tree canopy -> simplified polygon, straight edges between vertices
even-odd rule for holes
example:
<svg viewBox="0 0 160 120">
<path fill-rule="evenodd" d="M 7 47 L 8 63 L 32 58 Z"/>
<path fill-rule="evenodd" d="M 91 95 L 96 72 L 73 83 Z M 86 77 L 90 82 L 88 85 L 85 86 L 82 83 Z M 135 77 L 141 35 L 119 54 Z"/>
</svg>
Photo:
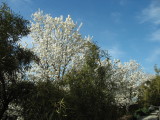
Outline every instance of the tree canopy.
<svg viewBox="0 0 160 120">
<path fill-rule="evenodd" d="M 35 60 L 36 58 L 34 54 L 29 49 L 25 49 L 19 45 L 18 41 L 19 42 L 21 38 L 29 34 L 30 31 L 28 27 L 29 23 L 29 21 L 22 18 L 21 16 L 14 13 L 12 11 L 7 5 L 8 4 L 3 3 L 0 8 L 0 118 L 1 120 L 4 115 L 5 111 L 8 109 L 8 105 L 17 97 L 14 93 L 19 91 L 13 91 L 15 90 L 11 89 L 14 85 L 15 88 L 17 84 L 16 83 L 22 79 L 24 75 L 24 71 L 30 66 L 31 61 Z"/>
</svg>

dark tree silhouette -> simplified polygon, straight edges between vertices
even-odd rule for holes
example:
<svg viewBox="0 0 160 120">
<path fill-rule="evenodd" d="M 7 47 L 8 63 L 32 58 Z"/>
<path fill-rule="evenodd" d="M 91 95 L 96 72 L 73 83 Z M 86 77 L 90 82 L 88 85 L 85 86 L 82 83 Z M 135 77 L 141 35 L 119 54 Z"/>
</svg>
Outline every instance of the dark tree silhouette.
<svg viewBox="0 0 160 120">
<path fill-rule="evenodd" d="M 21 17 L 21 16 L 14 13 L 12 11 L 4 2 L 0 7 L 0 119 L 2 119 L 4 115 L 5 112 L 8 108 L 9 103 L 13 101 L 16 97 L 14 93 L 18 91 L 13 91 L 12 86 L 16 87 L 18 79 L 18 78 L 21 79 L 24 75 L 24 71 L 30 67 L 30 64 L 33 59 L 34 61 L 36 57 L 35 56 L 30 50 L 22 48 L 18 43 L 22 37 L 28 35 L 29 33 L 30 32 L 28 27 L 29 21 L 26 20 Z M 21 77 L 18 76 L 20 75 Z"/>
</svg>

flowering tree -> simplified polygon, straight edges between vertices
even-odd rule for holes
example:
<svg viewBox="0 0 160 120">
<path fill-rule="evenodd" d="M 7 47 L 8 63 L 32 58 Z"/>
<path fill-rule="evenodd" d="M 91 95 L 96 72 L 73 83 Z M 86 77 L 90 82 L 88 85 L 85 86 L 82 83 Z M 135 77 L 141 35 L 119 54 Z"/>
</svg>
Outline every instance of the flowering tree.
<svg viewBox="0 0 160 120">
<path fill-rule="evenodd" d="M 44 12 L 39 10 L 39 11 L 33 14 L 33 21 L 31 24 L 31 37 L 33 38 L 34 42 L 33 51 L 39 56 L 40 60 L 39 66 L 35 64 L 35 69 L 32 69 L 32 72 L 35 72 L 35 74 L 39 79 L 40 80 L 41 78 L 49 80 L 54 80 L 63 79 L 63 77 L 66 71 L 72 66 L 77 67 L 78 63 L 82 63 L 83 61 L 83 57 L 86 50 L 87 50 L 86 43 L 92 39 L 89 37 L 82 38 L 81 34 L 79 32 L 81 26 L 77 26 L 76 22 L 75 24 L 69 15 L 68 16 L 64 21 L 63 16 L 53 18 L 48 14 L 44 15 L 43 13 Z"/>
<path fill-rule="evenodd" d="M 118 92 L 117 90 L 116 98 L 117 102 L 121 105 L 126 106 L 126 110 L 128 111 L 128 107 L 132 104 L 136 102 L 138 93 L 138 86 L 143 83 L 144 83 L 145 80 L 147 80 L 147 74 L 145 74 L 142 70 L 141 66 L 136 61 L 132 60 L 128 61 L 130 62 L 126 62 L 123 64 L 120 62 L 117 63 L 117 68 L 113 77 L 117 77 L 118 80 L 119 78 L 119 82 L 118 86 L 120 90 Z"/>
<path fill-rule="evenodd" d="M 135 103 L 137 98 L 138 92 L 138 86 L 148 79 L 149 75 L 145 74 L 142 69 L 140 65 L 136 61 L 132 60 L 128 61 L 130 62 L 126 62 L 123 64 L 119 61 L 121 60 L 115 60 L 113 61 L 103 61 L 103 65 L 107 65 L 110 64 L 112 68 L 110 72 L 111 72 L 111 81 L 114 81 L 116 90 L 115 91 L 115 97 L 118 105 L 127 107 L 126 108 L 127 111 L 128 109 L 128 108 L 131 104 Z"/>
</svg>

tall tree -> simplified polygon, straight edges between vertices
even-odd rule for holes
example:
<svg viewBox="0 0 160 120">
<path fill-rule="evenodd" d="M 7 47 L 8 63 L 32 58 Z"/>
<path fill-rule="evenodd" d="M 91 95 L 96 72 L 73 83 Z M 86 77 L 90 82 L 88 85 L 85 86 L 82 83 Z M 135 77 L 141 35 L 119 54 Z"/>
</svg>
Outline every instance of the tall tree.
<svg viewBox="0 0 160 120">
<path fill-rule="evenodd" d="M 66 73 L 64 81 L 69 84 L 66 84 L 66 88 L 68 88 L 69 92 L 68 99 L 66 100 L 68 104 L 65 106 L 68 108 L 67 111 L 69 120 L 75 119 L 80 120 L 103 120 L 110 119 L 114 120 L 117 118 L 117 114 L 116 109 L 117 111 L 116 105 L 114 99 L 114 95 L 111 90 L 112 84 L 110 84 L 110 66 L 109 64 L 104 66 L 101 65 L 101 52 L 99 48 L 95 45 L 91 43 L 91 45 L 89 42 L 89 48 L 86 53 L 85 58 L 85 63 L 82 68 L 78 70 L 74 69 L 67 74 Z"/>
<path fill-rule="evenodd" d="M 34 54 L 30 51 L 31 50 L 25 49 L 18 44 L 18 43 L 22 37 L 28 35 L 30 31 L 28 27 L 29 21 L 28 21 L 24 19 L 19 15 L 15 14 L 4 2 L 0 7 L 0 118 L 1 120 L 3 116 L 8 107 L 9 103 L 11 103 L 16 97 L 14 93 L 17 92 L 13 90 L 11 86 L 16 86 L 18 80 L 21 80 L 24 74 L 24 71 L 30 66 L 30 62 L 35 58 Z"/>
<path fill-rule="evenodd" d="M 154 67 L 156 74 L 157 75 L 154 75 L 143 84 L 140 86 L 139 98 L 139 102 L 144 106 L 147 107 L 145 106 L 149 107 L 147 106 L 152 105 L 158 106 L 160 105 L 159 100 L 160 102 L 160 70 L 156 65 L 155 68 Z"/>
<path fill-rule="evenodd" d="M 114 69 L 114 74 L 112 75 L 112 79 L 115 80 L 116 80 L 118 89 L 117 88 L 116 95 L 116 100 L 119 105 L 122 106 L 126 107 L 126 112 L 128 112 L 128 110 L 129 106 L 135 103 L 137 99 L 138 95 L 138 86 L 145 82 L 148 79 L 149 75 L 145 74 L 142 69 L 140 65 L 136 61 L 132 60 L 128 61 L 130 62 L 125 62 L 124 64 L 119 61 L 115 61 L 114 64 L 116 64 L 115 71 Z"/>
<path fill-rule="evenodd" d="M 72 67 L 72 65 L 76 66 L 78 63 L 82 63 L 83 61 L 84 52 L 86 49 L 85 45 L 87 41 L 91 39 L 90 37 L 83 38 L 80 33 L 79 31 L 81 26 L 78 27 L 76 23 L 72 20 L 70 16 L 68 16 L 64 21 L 63 16 L 53 18 L 48 14 L 43 14 L 43 11 L 39 11 L 33 14 L 33 21 L 31 25 L 31 36 L 34 40 L 34 44 L 33 51 L 39 56 L 40 60 L 40 64 L 33 69 L 32 74 L 34 70 L 36 75 L 39 80 L 42 78 L 48 80 L 61 80 L 66 72 L 66 71 Z"/>
</svg>

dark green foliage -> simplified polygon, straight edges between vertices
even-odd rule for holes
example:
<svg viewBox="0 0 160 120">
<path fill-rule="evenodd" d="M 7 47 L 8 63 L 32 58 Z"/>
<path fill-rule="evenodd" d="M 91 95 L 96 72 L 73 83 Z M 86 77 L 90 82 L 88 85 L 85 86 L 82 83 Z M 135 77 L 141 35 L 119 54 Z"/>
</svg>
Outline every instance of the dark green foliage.
<svg viewBox="0 0 160 120">
<path fill-rule="evenodd" d="M 114 104 L 114 100 L 112 94 L 110 94 L 110 91 L 103 89 L 100 88 L 99 84 L 95 84 L 95 83 L 94 79 L 97 79 L 95 78 L 91 78 L 81 71 L 83 73 L 75 74 L 77 73 L 72 73 L 76 76 L 72 78 L 67 78 L 71 81 L 69 83 L 70 87 L 70 91 L 69 104 L 68 108 L 70 108 L 69 111 L 72 114 L 69 114 L 71 120 L 76 118 L 78 120 L 106 120 L 106 118 L 110 118 L 114 119 L 115 116 L 116 118 L 116 111 L 117 109 L 115 105 Z"/>
<path fill-rule="evenodd" d="M 8 104 L 12 102 L 16 97 L 15 95 L 19 95 L 12 89 L 10 89 L 14 86 L 16 89 L 17 87 L 17 79 L 18 75 L 24 76 L 24 70 L 25 70 L 30 67 L 30 62 L 36 58 L 32 52 L 30 50 L 24 49 L 18 45 L 18 43 L 22 37 L 27 35 L 29 34 L 28 21 L 23 19 L 22 17 L 13 13 L 8 6 L 4 3 L 0 7 L 0 90 L 0 120 L 7 109 L 8 108 Z"/>
<path fill-rule="evenodd" d="M 160 101 L 159 103 L 160 99 L 160 77 L 158 74 L 155 79 L 145 82 L 144 85 L 142 85 L 140 89 L 139 102 L 141 105 L 147 107 L 151 105 L 158 106 L 160 106 Z"/>
<path fill-rule="evenodd" d="M 108 81 L 110 80 L 107 73 L 107 70 L 110 70 L 102 66 L 97 63 L 97 60 L 98 62 L 100 58 L 99 55 L 99 50 L 97 46 L 91 43 L 90 48 L 91 49 L 87 52 L 86 59 L 86 63 L 81 70 L 73 70 L 70 72 L 65 76 L 65 80 L 66 80 L 70 89 L 67 101 L 68 104 L 67 109 L 69 120 L 102 120 L 111 119 L 113 120 L 117 118 L 117 106 L 115 105 L 114 98 L 114 97 L 111 90 L 110 92 L 111 83 L 109 86 Z"/>
<path fill-rule="evenodd" d="M 23 69 L 21 68 L 28 66 L 31 60 L 33 60 L 35 57 L 31 51 L 29 50 L 24 49 L 19 46 L 18 43 L 22 37 L 23 37 L 29 34 L 29 28 L 27 27 L 29 23 L 29 21 L 25 20 L 20 16 L 13 13 L 8 6 L 4 3 L 0 8 L 0 47 L 1 51 L 0 52 L 0 68 L 1 72 L 7 72 L 8 74 L 12 74 L 15 70 L 18 71 Z"/>
<path fill-rule="evenodd" d="M 160 76 L 158 76 L 151 82 L 150 87 L 151 88 L 148 88 L 146 92 L 148 92 L 148 101 L 150 105 L 160 106 Z"/>
<path fill-rule="evenodd" d="M 142 107 L 138 104 L 133 104 L 131 105 L 130 105 L 128 109 L 130 114 L 132 114 L 137 110 Z"/>
<path fill-rule="evenodd" d="M 150 113 L 149 110 L 146 108 L 141 108 L 137 110 L 136 110 L 134 114 L 134 118 L 138 119 L 139 118 L 142 116 L 150 115 L 148 114 Z"/>
<path fill-rule="evenodd" d="M 143 107 L 147 108 L 151 107 L 152 109 L 157 107 L 160 106 L 160 69 L 156 66 L 155 65 L 155 70 L 156 74 L 155 78 L 152 79 L 147 81 L 139 87 L 139 93 L 138 102 L 142 108 Z M 142 113 L 145 113 L 152 112 L 151 108 L 150 110 L 148 109 L 141 109 L 143 110 Z"/>
<path fill-rule="evenodd" d="M 17 81 L 16 84 L 10 84 L 8 87 L 8 97 L 9 95 L 11 100 L 13 100 L 8 104 L 13 104 L 19 106 L 22 101 L 20 100 L 25 99 L 27 99 L 30 94 L 31 96 L 31 94 L 35 87 L 34 83 L 27 81 Z M 5 112 L 3 116 L 3 118 L 7 118 L 8 119 L 10 118 L 12 120 L 17 120 L 15 119 L 19 116 L 15 116 L 14 114 L 14 116 L 9 114 Z M 20 113 L 17 113 L 21 115 L 21 111 Z"/>
<path fill-rule="evenodd" d="M 64 91 L 60 89 L 51 82 L 49 81 L 45 82 L 38 82 L 32 90 L 32 92 L 31 93 L 27 95 L 27 97 L 20 98 L 21 103 L 19 104 L 23 107 L 23 111 L 22 114 L 25 120 L 62 120 L 66 118 L 66 111 L 65 104 L 66 104 L 64 100 Z"/>
</svg>

